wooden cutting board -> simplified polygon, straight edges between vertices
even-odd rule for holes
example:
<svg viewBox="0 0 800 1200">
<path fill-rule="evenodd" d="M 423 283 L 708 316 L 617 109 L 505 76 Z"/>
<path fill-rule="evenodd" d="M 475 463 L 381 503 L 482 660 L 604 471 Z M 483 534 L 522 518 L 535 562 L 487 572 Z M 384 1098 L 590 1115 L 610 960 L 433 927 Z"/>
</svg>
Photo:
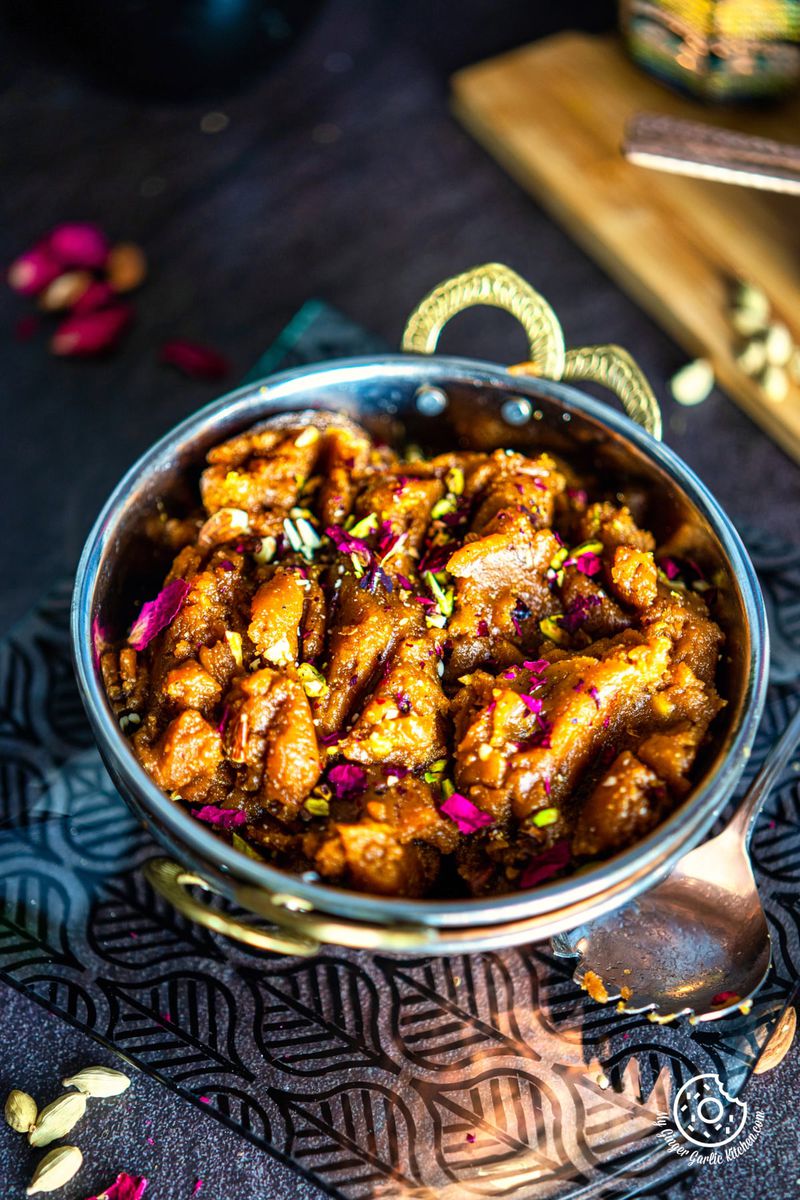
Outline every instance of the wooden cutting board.
<svg viewBox="0 0 800 1200">
<path fill-rule="evenodd" d="M 800 343 L 800 199 L 662 173 L 628 164 L 619 153 L 627 117 L 640 110 L 665 112 L 800 144 L 800 97 L 771 111 L 707 108 L 670 92 L 633 65 L 615 37 L 564 33 L 461 71 L 452 80 L 453 105 L 459 118 L 486 147 L 626 290 L 693 356 L 710 357 L 720 384 L 787 451 L 800 461 L 800 387 L 794 386 L 785 401 L 772 403 L 735 362 L 735 344 L 727 313 L 730 280 L 739 276 L 761 286 Z"/>
</svg>

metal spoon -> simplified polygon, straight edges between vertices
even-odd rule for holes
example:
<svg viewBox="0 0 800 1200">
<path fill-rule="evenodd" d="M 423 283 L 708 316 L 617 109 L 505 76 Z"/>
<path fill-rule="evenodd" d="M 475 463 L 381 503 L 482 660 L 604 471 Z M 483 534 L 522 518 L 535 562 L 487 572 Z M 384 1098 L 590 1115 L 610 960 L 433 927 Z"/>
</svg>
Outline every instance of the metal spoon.
<svg viewBox="0 0 800 1200">
<path fill-rule="evenodd" d="M 652 1011 L 654 1020 L 668 1020 L 686 1014 L 696 1020 L 714 1020 L 727 1015 L 749 1001 L 765 980 L 771 961 L 770 935 L 749 858 L 749 844 L 755 821 L 767 796 L 793 754 L 800 738 L 800 711 L 798 707 L 723 832 L 685 855 L 659 884 L 622 909 L 553 939 L 553 948 L 559 956 L 582 957 L 572 977 L 581 984 L 589 970 L 601 979 L 611 1001 L 627 996 L 625 1012 Z"/>
</svg>

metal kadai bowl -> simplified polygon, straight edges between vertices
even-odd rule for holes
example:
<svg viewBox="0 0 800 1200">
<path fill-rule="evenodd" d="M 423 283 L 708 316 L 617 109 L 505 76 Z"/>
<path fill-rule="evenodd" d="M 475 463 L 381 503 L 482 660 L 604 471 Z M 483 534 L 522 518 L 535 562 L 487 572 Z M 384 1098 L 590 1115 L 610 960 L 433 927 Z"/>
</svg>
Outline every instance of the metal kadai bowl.
<svg viewBox="0 0 800 1200">
<path fill-rule="evenodd" d="M 125 800 L 173 857 L 152 859 L 146 867 L 150 883 L 190 919 L 260 949 L 309 956 L 325 942 L 389 952 L 448 954 L 529 943 L 573 928 L 623 905 L 667 873 L 678 858 L 700 842 L 732 794 L 749 755 L 763 704 L 767 678 L 768 643 L 764 606 L 753 567 L 729 518 L 695 474 L 662 443 L 659 406 L 635 362 L 619 347 L 601 346 L 565 351 L 560 324 L 544 299 L 509 269 L 491 263 L 439 285 L 411 315 L 403 340 L 403 354 L 345 360 L 284 372 L 232 392 L 193 415 L 154 445 L 127 473 L 106 503 L 87 541 L 77 573 L 72 612 L 73 651 L 80 689 L 104 762 Z M 714 736 L 698 766 L 698 783 L 679 807 L 651 834 L 613 858 L 532 890 L 494 897 L 414 900 L 365 894 L 296 875 L 239 853 L 165 796 L 138 764 L 107 700 L 93 649 L 92 624 L 117 632 L 129 628 L 136 598 L 158 589 L 168 565 L 145 534 L 144 523 L 159 501 L 174 513 L 196 504 L 198 478 L 208 448 L 267 419 L 304 410 L 347 415 L 390 444 L 414 442 L 433 454 L 449 448 L 550 450 L 598 477 L 603 486 L 639 497 L 657 540 L 700 562 L 718 590 L 717 618 L 727 633 L 719 687 L 728 702 L 712 728 Z M 452 315 L 472 305 L 490 305 L 511 311 L 525 327 L 531 361 L 508 369 L 496 364 L 433 354 L 442 327 Z M 601 384 L 615 392 L 627 416 L 572 385 L 581 380 Z M 240 920 L 208 893 L 219 893 L 247 912 Z"/>
</svg>

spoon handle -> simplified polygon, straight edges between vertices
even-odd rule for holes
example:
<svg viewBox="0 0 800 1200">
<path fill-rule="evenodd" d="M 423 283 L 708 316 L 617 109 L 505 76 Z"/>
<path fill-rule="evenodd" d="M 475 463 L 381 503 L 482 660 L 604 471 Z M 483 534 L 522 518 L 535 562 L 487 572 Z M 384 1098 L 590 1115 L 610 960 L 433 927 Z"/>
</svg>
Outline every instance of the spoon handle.
<svg viewBox="0 0 800 1200">
<path fill-rule="evenodd" d="M 796 750 L 800 739 L 800 706 L 798 706 L 780 737 L 770 750 L 762 766 L 739 805 L 726 830 L 736 834 L 744 839 L 745 844 L 749 844 L 755 822 L 767 797 Z"/>
</svg>

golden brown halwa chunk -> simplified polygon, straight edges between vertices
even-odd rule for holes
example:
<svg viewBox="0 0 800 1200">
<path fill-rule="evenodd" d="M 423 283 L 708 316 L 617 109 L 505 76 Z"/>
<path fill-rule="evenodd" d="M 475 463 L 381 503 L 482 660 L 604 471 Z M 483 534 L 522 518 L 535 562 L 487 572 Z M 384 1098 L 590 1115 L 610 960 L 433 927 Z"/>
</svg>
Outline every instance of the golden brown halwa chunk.
<svg viewBox="0 0 800 1200">
<path fill-rule="evenodd" d="M 607 549 L 625 545 L 644 552 L 655 550 L 655 540 L 650 532 L 639 527 L 627 506 L 617 507 L 609 502 L 592 503 L 581 516 L 578 523 L 579 541 L 600 540 Z"/>
<path fill-rule="evenodd" d="M 656 773 L 629 751 L 624 751 L 613 762 L 608 772 L 599 782 L 580 811 L 573 840 L 573 852 L 579 856 L 594 856 L 610 854 L 643 837 L 657 824 L 664 809 L 666 790 L 663 782 Z"/>
<path fill-rule="evenodd" d="M 251 608 L 251 622 L 248 628 L 248 636 L 255 646 L 256 652 L 267 664 L 283 667 L 298 661 L 300 631 L 305 602 L 305 593 L 300 577 L 294 572 L 278 568 L 270 579 L 260 585 L 253 598 Z"/>
<path fill-rule="evenodd" d="M 274 534 L 280 531 L 282 519 L 294 504 L 312 472 L 321 447 L 322 434 L 313 426 L 288 430 L 265 429 L 241 435 L 211 450 L 207 457 L 209 464 L 201 476 L 200 489 L 205 511 L 210 515 L 223 508 L 242 510 L 250 516 L 252 529 L 257 533 Z M 262 520 L 265 513 L 272 519 Z"/>
<path fill-rule="evenodd" d="M 244 791 L 257 793 L 259 801 L 269 812 L 283 820 L 292 820 L 319 778 L 320 764 L 317 741 L 308 700 L 300 683 L 271 668 L 264 668 L 237 680 L 226 698 L 228 717 L 224 732 L 224 745 L 228 759 L 240 769 L 240 785 Z"/>
<path fill-rule="evenodd" d="M 622 602 L 638 609 L 646 609 L 655 602 L 657 595 L 657 570 L 652 552 L 638 550 L 628 545 L 619 545 L 614 548 L 613 560 L 610 573 L 613 587 L 617 595 Z"/>
<path fill-rule="evenodd" d="M 378 668 L 386 659 L 397 642 L 408 633 L 414 632 L 421 624 L 421 613 L 399 602 L 395 593 L 389 594 L 379 586 L 374 594 L 362 586 L 351 574 L 343 576 L 330 626 L 326 675 L 328 690 L 316 705 L 315 716 L 320 734 L 326 735 L 343 730 L 346 720 L 363 697 Z"/>
<path fill-rule="evenodd" d="M 424 767 L 441 758 L 446 752 L 446 715 L 450 705 L 442 690 L 438 672 L 439 661 L 434 640 L 430 637 L 404 639 L 394 652 L 381 679 L 346 738 L 338 744 L 338 752 L 352 761 L 365 764 L 386 763 L 412 769 Z"/>
<path fill-rule="evenodd" d="M 221 694 L 220 684 L 195 660 L 188 660 L 169 671 L 164 682 L 164 691 L 166 696 L 182 708 L 191 708 L 202 710 L 212 707 L 219 701 Z"/>
<path fill-rule="evenodd" d="M 217 768 L 222 760 L 221 736 L 204 718 L 200 712 L 187 708 L 168 725 L 159 741 L 153 746 L 146 745 L 141 734 L 137 735 L 136 746 L 140 759 L 159 787 L 169 792 L 177 791 L 185 800 L 198 801 L 204 799 L 212 783 Z"/>
<path fill-rule="evenodd" d="M 382 894 L 420 896 L 428 891 L 437 874 L 441 853 L 453 852 L 458 842 L 456 826 L 437 811 L 431 787 L 416 777 L 410 775 L 391 784 L 373 784 L 361 800 L 362 812 L 357 820 L 332 822 L 330 832 L 316 852 L 315 864 L 322 875 Z"/>
</svg>

